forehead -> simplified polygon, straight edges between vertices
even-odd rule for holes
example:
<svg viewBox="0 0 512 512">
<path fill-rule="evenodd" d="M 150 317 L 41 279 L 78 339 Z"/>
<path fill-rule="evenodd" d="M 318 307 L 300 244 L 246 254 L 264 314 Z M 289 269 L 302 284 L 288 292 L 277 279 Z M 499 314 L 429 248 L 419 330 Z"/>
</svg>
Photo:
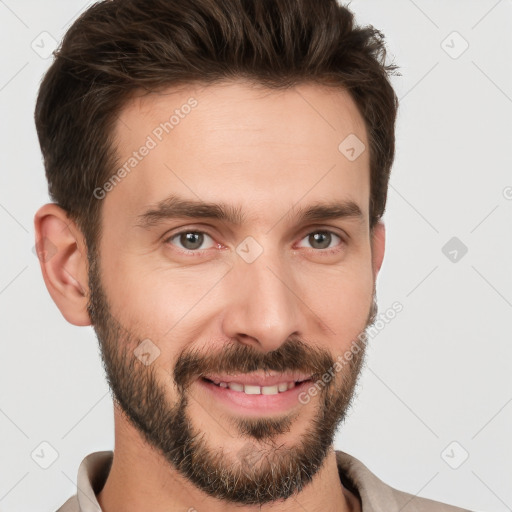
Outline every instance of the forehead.
<svg viewBox="0 0 512 512">
<path fill-rule="evenodd" d="M 124 167 L 123 178 L 109 191 L 104 206 L 132 219 L 145 208 L 173 194 L 194 199 L 247 205 L 248 218 L 261 216 L 263 211 L 279 216 L 279 206 L 288 208 L 299 201 L 349 199 L 359 204 L 362 211 L 368 214 L 369 186 L 369 151 L 364 150 L 357 159 L 350 159 L 339 149 L 346 149 L 343 141 L 358 142 L 357 152 L 369 146 L 364 121 L 350 95 L 342 89 L 310 84 L 304 84 L 288 89 L 270 89 L 242 81 L 233 81 L 208 85 L 191 85 L 133 97 L 120 112 L 115 133 L 118 165 L 114 172 Z"/>
</svg>

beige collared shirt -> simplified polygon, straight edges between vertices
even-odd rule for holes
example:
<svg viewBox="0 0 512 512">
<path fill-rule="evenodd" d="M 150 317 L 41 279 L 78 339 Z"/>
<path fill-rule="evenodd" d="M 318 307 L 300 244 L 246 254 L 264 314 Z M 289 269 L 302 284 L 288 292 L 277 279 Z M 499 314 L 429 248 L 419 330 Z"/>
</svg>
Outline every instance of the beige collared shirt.
<svg viewBox="0 0 512 512">
<path fill-rule="evenodd" d="M 399 491 L 385 484 L 363 464 L 355 458 L 341 451 L 336 451 L 337 464 L 341 483 L 360 499 L 362 512 L 470 512 L 464 509 L 423 498 Z M 102 451 L 92 453 L 85 457 L 78 470 L 77 485 L 77 494 L 68 499 L 56 512 L 101 512 L 96 496 L 102 489 L 109 473 L 113 458 L 113 451 Z"/>
</svg>

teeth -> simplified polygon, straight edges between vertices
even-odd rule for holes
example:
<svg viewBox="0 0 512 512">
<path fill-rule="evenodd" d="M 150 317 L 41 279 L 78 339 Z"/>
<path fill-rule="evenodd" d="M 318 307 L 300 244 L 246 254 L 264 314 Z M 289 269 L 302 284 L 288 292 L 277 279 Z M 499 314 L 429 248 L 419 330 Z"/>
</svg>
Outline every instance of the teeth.
<svg viewBox="0 0 512 512">
<path fill-rule="evenodd" d="M 261 394 L 268 395 L 273 395 L 278 394 L 278 385 L 273 385 L 275 386 L 267 386 L 261 387 Z"/>
<path fill-rule="evenodd" d="M 250 385 L 245 385 L 243 388 L 244 392 L 247 394 L 261 394 L 261 388 L 260 386 Z"/>
<path fill-rule="evenodd" d="M 295 382 L 284 382 L 277 385 L 268 386 L 246 385 L 234 382 L 227 383 L 221 382 L 217 385 L 224 388 L 228 388 L 234 391 L 241 392 L 253 395 L 257 394 L 270 395 L 274 395 L 286 391 L 296 386 Z"/>
</svg>

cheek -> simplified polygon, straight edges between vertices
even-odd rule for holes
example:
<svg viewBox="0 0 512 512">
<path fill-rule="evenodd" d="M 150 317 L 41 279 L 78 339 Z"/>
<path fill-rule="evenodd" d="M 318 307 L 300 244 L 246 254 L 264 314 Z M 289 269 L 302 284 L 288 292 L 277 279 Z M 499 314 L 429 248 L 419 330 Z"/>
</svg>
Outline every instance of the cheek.
<svg viewBox="0 0 512 512">
<path fill-rule="evenodd" d="M 324 275 L 316 283 L 304 284 L 310 291 L 306 295 L 310 298 L 305 300 L 324 322 L 328 327 L 326 334 L 336 340 L 336 344 L 345 347 L 364 330 L 373 299 L 373 275 L 370 266 L 361 268 L 339 269 Z M 311 290 L 316 290 L 312 294 Z"/>
<path fill-rule="evenodd" d="M 206 315 L 211 307 L 212 294 L 208 294 L 226 271 L 224 267 L 201 269 L 197 266 L 179 269 L 168 264 L 150 263 L 151 259 L 128 254 L 116 255 L 116 262 L 106 262 L 102 280 L 113 314 L 126 326 L 132 326 L 132 330 L 136 329 L 137 335 L 161 341 L 183 340 L 184 329 L 189 328 L 190 321 L 199 315 Z"/>
</svg>

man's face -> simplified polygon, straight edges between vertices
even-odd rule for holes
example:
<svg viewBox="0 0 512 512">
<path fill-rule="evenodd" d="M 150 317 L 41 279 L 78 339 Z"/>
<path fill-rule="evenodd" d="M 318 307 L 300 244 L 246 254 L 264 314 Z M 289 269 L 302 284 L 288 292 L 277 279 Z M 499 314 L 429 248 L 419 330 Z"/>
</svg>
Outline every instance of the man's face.
<svg viewBox="0 0 512 512">
<path fill-rule="evenodd" d="M 351 399 L 364 354 L 361 334 L 373 318 L 375 272 L 369 228 L 369 151 L 353 160 L 337 148 L 346 137 L 353 133 L 368 147 L 365 125 L 348 93 L 307 84 L 284 91 L 257 89 L 239 81 L 147 95 L 132 99 L 120 114 L 116 132 L 119 167 L 128 163 L 102 202 L 102 235 L 98 254 L 91 257 L 89 312 L 100 341 L 107 375 L 117 402 L 128 419 L 173 468 L 211 496 L 248 505 L 284 499 L 307 484 L 322 465 Z M 260 395 L 252 385 L 239 392 L 236 383 L 248 376 L 277 376 L 280 383 L 311 379 L 290 389 L 266 387 Z M 191 216 L 169 215 L 179 201 L 217 203 L 236 216 L 218 218 L 204 207 Z M 341 215 L 303 215 L 309 208 L 337 204 Z M 231 383 L 227 388 L 207 381 L 204 376 Z M 343 354 L 357 346 L 349 359 Z M 321 380 L 330 371 L 333 378 Z"/>
</svg>

